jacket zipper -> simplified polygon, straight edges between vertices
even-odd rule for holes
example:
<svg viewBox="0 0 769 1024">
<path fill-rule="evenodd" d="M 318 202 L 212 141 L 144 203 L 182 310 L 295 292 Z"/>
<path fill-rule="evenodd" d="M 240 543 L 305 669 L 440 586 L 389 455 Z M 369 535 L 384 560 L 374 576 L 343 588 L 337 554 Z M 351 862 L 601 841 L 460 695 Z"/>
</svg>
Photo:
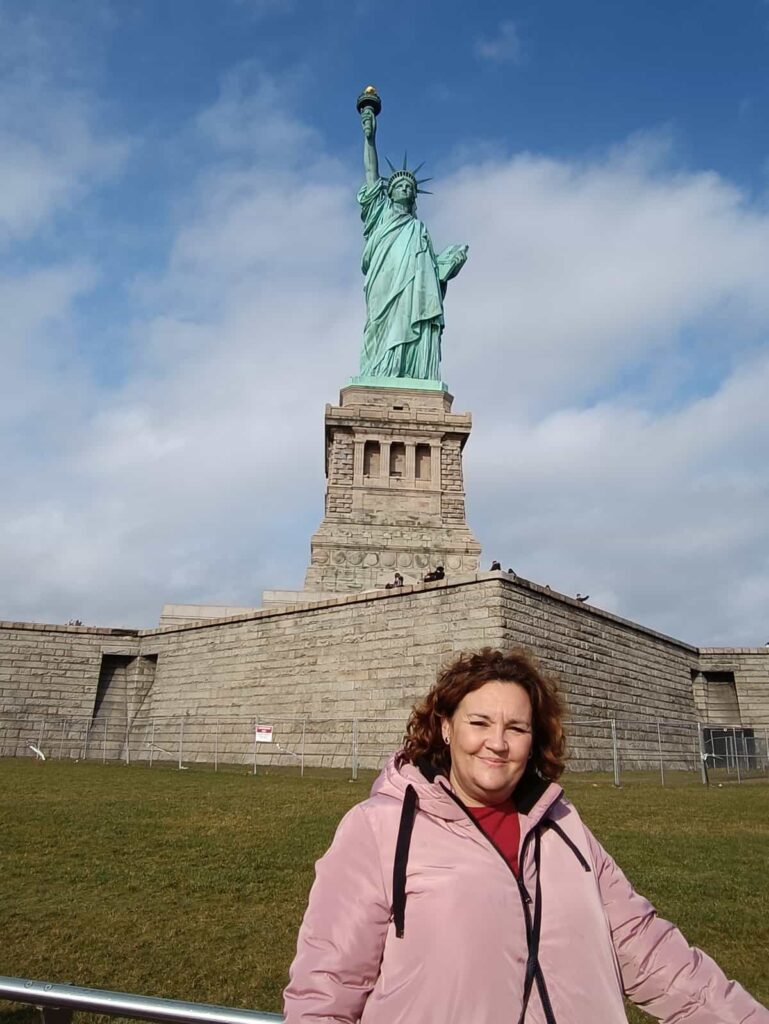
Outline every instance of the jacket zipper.
<svg viewBox="0 0 769 1024">
<path fill-rule="evenodd" d="M 533 931 L 533 924 L 531 914 L 532 899 L 522 879 L 515 873 L 502 852 L 469 813 L 459 798 L 441 783 L 441 787 L 464 812 L 469 820 L 481 834 L 491 847 L 501 858 L 512 874 L 521 900 L 526 930 L 527 950 L 527 974 L 529 968 Z M 546 1024 L 557 1024 L 553 1011 L 542 970 L 537 957 L 534 969 L 534 976 L 545 1016 Z M 534 834 L 534 827 L 526 836 L 521 846 L 519 861 L 519 876 L 523 873 L 523 865 L 528 846 Z M 528 994 L 518 1023 L 523 1024 L 528 1007 Z"/>
</svg>

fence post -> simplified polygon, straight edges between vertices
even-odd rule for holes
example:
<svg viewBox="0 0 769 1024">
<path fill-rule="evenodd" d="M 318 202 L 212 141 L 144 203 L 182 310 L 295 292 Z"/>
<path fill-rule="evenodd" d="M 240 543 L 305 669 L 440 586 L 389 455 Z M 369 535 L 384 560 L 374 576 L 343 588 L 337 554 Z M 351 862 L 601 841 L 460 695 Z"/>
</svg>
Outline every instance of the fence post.
<svg viewBox="0 0 769 1024">
<path fill-rule="evenodd" d="M 38 750 L 42 752 L 42 746 L 45 724 L 45 720 L 43 717 L 40 722 L 40 726 L 38 732 L 38 739 L 37 746 Z"/>
<path fill-rule="evenodd" d="M 107 741 L 108 723 L 108 719 L 105 715 L 104 726 L 104 731 L 102 749 L 102 760 L 103 764 L 106 764 L 107 758 Z"/>
<path fill-rule="evenodd" d="M 62 758 L 64 742 L 66 725 L 66 719 L 62 719 L 62 726 L 59 745 L 57 760 L 61 760 Z"/>
<path fill-rule="evenodd" d="M 661 779 L 661 785 L 665 786 L 664 769 L 664 765 L 662 752 L 661 735 L 660 723 L 658 719 L 657 724 L 658 748 Z"/>
<path fill-rule="evenodd" d="M 184 728 L 184 719 L 183 715 L 180 719 L 180 723 L 178 747 L 178 767 L 180 771 L 183 766 L 183 750 Z"/>
<path fill-rule="evenodd" d="M 252 775 L 256 776 L 257 772 L 257 734 L 258 720 L 254 719 L 253 758 L 253 764 Z"/>
<path fill-rule="evenodd" d="M 739 755 L 736 740 L 736 728 L 732 726 L 733 748 L 738 783 L 742 782 L 739 760 Z"/>
<path fill-rule="evenodd" d="M 153 717 L 150 724 L 150 740 L 149 763 L 149 767 L 153 767 L 154 755 L 154 751 L 155 721 Z"/>
<path fill-rule="evenodd" d="M 697 734 L 697 739 L 696 744 L 699 761 L 702 783 L 707 786 L 709 785 L 709 779 L 707 765 L 707 755 L 703 748 L 703 738 L 702 723 L 696 722 Z"/>
<path fill-rule="evenodd" d="M 302 721 L 301 745 L 300 750 L 300 777 L 304 777 L 305 757 L 305 745 L 306 723 L 306 715 Z"/>
<path fill-rule="evenodd" d="M 82 753 L 81 758 L 83 761 L 87 761 L 88 752 L 88 748 L 91 724 L 91 720 L 85 719 L 86 724 L 85 733 L 84 744 Z"/>
<path fill-rule="evenodd" d="M 618 742 L 616 727 L 616 719 L 612 717 L 611 722 L 612 746 L 613 758 L 614 785 L 619 788 L 621 784 L 620 777 L 620 768 Z"/>
<path fill-rule="evenodd" d="M 357 717 L 353 717 L 352 726 L 352 780 L 356 782 L 358 775 L 358 758 L 357 754 L 358 738 L 358 722 Z"/>
<path fill-rule="evenodd" d="M 128 718 L 126 719 L 125 738 L 125 764 L 130 766 L 130 722 Z"/>
<path fill-rule="evenodd" d="M 218 752 L 219 730 L 219 718 L 217 717 L 215 721 L 214 748 L 214 768 L 215 772 L 218 771 Z"/>
<path fill-rule="evenodd" d="M 769 771 L 769 730 L 765 729 L 764 732 L 764 771 Z"/>
</svg>

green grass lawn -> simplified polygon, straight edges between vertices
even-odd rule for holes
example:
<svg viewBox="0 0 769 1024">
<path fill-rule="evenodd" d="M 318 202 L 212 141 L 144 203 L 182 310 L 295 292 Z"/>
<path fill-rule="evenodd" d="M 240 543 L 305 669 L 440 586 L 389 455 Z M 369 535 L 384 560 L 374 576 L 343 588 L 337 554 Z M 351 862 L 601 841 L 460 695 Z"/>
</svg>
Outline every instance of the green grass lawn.
<svg viewBox="0 0 769 1024">
<path fill-rule="evenodd" d="M 372 773 L 350 783 L 344 773 L 300 778 L 296 772 L 264 771 L 253 778 L 242 770 L 221 772 L 16 760 L 0 760 L 0 974 L 277 1011 L 317 858 L 323 853 L 343 812 L 367 795 Z M 626 776 L 621 790 L 584 776 L 567 776 L 566 789 L 585 819 L 638 888 L 761 1001 L 769 1003 L 769 786 L 761 783 L 704 788 L 693 777 L 665 788 Z M 24 1024 L 30 1013 L 6 1006 L 0 1021 Z M 632 1010 L 633 1022 L 650 1019 Z"/>
</svg>

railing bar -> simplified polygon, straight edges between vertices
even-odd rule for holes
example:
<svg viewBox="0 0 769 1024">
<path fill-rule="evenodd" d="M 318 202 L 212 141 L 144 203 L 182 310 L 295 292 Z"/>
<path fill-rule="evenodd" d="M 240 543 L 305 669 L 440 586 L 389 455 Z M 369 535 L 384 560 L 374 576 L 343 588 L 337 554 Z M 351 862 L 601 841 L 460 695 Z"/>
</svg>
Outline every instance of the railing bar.
<svg viewBox="0 0 769 1024">
<path fill-rule="evenodd" d="M 127 1017 L 165 1024 L 275 1024 L 284 1020 L 281 1015 L 214 1005 L 167 999 L 65 985 L 30 981 L 25 979 L 0 976 L 0 998 L 28 1004 L 89 1011 L 114 1016 Z"/>
</svg>

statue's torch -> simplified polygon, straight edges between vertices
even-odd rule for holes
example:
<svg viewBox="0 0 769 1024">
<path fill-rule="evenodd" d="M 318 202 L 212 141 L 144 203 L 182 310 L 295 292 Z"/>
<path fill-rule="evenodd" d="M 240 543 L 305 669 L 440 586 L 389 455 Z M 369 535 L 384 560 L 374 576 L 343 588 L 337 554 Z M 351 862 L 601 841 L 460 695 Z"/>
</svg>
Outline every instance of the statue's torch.
<svg viewBox="0 0 769 1024">
<path fill-rule="evenodd" d="M 356 104 L 358 112 L 362 114 L 364 110 L 368 108 L 372 109 L 375 116 L 380 114 L 382 106 L 381 99 L 373 85 L 368 85 L 359 96 Z"/>
</svg>

